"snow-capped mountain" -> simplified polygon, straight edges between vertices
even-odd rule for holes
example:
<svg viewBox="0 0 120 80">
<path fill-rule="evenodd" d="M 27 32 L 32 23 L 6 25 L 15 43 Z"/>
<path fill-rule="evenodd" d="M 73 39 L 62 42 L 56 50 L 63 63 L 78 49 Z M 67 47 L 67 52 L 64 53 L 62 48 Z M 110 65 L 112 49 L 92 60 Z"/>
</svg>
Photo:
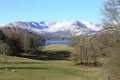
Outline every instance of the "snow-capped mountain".
<svg viewBox="0 0 120 80">
<path fill-rule="evenodd" d="M 40 35 L 47 37 L 68 37 L 80 35 L 88 35 L 95 34 L 99 31 L 102 30 L 102 26 L 97 24 L 89 23 L 91 22 L 81 21 L 77 21 L 61 22 L 43 22 L 45 21 L 37 22 L 25 22 L 17 21 L 19 22 L 10 23 L 3 26 L 0 26 L 0 28 L 13 28 L 25 30 L 35 34 Z"/>
</svg>

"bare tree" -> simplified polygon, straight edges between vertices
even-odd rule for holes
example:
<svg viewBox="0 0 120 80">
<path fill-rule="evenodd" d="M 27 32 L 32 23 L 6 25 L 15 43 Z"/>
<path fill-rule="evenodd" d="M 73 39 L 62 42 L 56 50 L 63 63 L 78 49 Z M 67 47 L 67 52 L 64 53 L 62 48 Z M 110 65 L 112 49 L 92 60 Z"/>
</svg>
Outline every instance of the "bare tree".
<svg viewBox="0 0 120 80">
<path fill-rule="evenodd" d="M 112 23 L 117 24 L 117 27 L 120 26 L 120 0 L 107 0 L 104 4 L 104 6 L 102 10 L 101 9 L 103 16 L 104 14 L 104 23 L 106 24 L 107 23 L 111 24 Z"/>
<path fill-rule="evenodd" d="M 120 55 L 120 48 L 119 50 L 120 44 L 120 0 L 107 0 L 104 4 L 104 6 L 102 10 L 102 12 L 104 16 L 104 25 L 106 29 L 106 27 L 110 27 L 114 28 L 111 30 L 113 30 L 111 33 L 111 31 L 108 33 L 102 36 L 104 36 L 104 40 L 103 38 L 101 42 L 104 46 L 104 50 L 105 49 L 108 56 L 107 57 L 108 59 L 105 64 L 108 74 L 109 72 L 110 74 L 108 78 L 108 80 L 119 80 L 120 78 L 120 71 L 119 73 L 120 66 L 120 62 L 119 64 L 120 58 L 119 59 Z"/>
<path fill-rule="evenodd" d="M 5 63 L 6 61 L 7 56 L 10 52 L 9 44 L 8 46 L 7 44 L 2 42 L 1 40 L 0 42 L 0 53 L 2 62 Z"/>
<path fill-rule="evenodd" d="M 79 37 L 73 39 L 75 40 L 72 40 L 74 44 L 73 48 L 74 46 L 74 51 L 71 57 L 72 57 L 73 61 L 77 64 L 89 65 L 89 64 L 93 63 L 92 60 L 93 59 L 94 60 L 94 64 L 95 64 L 99 61 L 97 61 L 98 55 L 97 56 L 98 51 L 94 49 L 96 49 L 97 48 L 93 49 L 93 47 L 91 43 L 93 41 L 90 41 L 90 37 L 88 36 L 81 36 Z M 94 47 L 96 47 L 96 43 L 97 44 L 96 42 L 94 45 L 93 43 Z M 95 54 L 92 54 L 93 53 Z"/>
</svg>

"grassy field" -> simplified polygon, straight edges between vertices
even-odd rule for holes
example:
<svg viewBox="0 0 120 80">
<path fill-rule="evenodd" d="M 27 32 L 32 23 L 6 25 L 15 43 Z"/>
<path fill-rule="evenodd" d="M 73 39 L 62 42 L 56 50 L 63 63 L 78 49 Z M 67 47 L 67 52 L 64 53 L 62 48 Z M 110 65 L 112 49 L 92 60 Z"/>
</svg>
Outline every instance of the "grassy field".
<svg viewBox="0 0 120 80">
<path fill-rule="evenodd" d="M 72 51 L 72 48 L 66 45 L 65 45 L 59 44 L 61 45 L 49 45 L 44 48 L 43 51 Z"/>
<path fill-rule="evenodd" d="M 59 45 L 49 45 L 43 48 L 43 55 L 46 55 L 47 58 L 45 59 L 51 60 L 49 59 L 56 60 L 64 60 L 69 58 L 71 54 L 73 48 L 70 47 L 66 45 L 61 45 L 63 44 Z"/>
<path fill-rule="evenodd" d="M 25 58 L 17 57 L 8 57 L 7 62 L 8 63 L 0 63 L 0 80 L 100 80 L 100 78 L 101 68 L 92 67 L 88 67 L 78 66 L 74 65 L 71 61 L 65 60 L 38 60 Z M 58 45 L 55 45 L 51 47 L 49 46 L 48 46 L 43 50 L 52 50 L 52 48 L 54 49 L 53 47 Z M 64 48 L 62 49 L 65 49 L 65 45 Z M 66 48 L 68 48 L 67 45 Z M 59 49 L 63 50 L 60 48 L 59 48 Z"/>
</svg>

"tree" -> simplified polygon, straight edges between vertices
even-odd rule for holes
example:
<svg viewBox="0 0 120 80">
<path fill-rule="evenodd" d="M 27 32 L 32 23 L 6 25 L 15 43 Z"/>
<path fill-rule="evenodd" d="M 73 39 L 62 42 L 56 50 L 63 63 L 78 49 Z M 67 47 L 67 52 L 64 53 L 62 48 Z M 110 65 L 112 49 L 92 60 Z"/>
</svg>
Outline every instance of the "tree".
<svg viewBox="0 0 120 80">
<path fill-rule="evenodd" d="M 104 5 L 102 12 L 104 16 L 104 21 L 105 25 L 104 25 L 106 29 L 106 27 L 110 27 L 114 28 L 111 30 L 113 30 L 112 32 L 110 31 L 106 34 L 107 33 L 103 34 L 103 38 L 104 37 L 101 42 L 104 46 L 105 50 L 104 51 L 106 50 L 107 58 L 108 59 L 105 64 L 107 72 L 108 73 L 110 74 L 108 79 L 111 80 L 119 80 L 120 78 L 120 71 L 119 73 L 120 66 L 120 62 L 119 64 L 120 58 L 119 59 L 120 55 L 120 48 L 119 50 L 120 42 L 120 0 L 107 0 Z"/>
<path fill-rule="evenodd" d="M 119 34 L 115 32 L 113 33 L 105 33 L 100 36 L 99 37 L 99 41 L 102 45 L 103 48 L 102 48 L 101 52 L 105 54 L 106 62 L 105 60 L 104 66 L 106 73 L 108 76 L 109 80 L 119 80 L 120 78 L 119 74 L 120 76 L 119 68 L 120 70 L 120 62 L 119 64 L 120 58 L 119 59 L 120 55 L 120 47 L 119 49 L 120 45 L 120 34 Z"/>
<path fill-rule="evenodd" d="M 0 31 L 0 40 L 5 41 L 6 38 L 5 35 L 1 29 Z"/>
<path fill-rule="evenodd" d="M 33 38 L 34 37 L 30 37 L 28 40 L 28 47 L 29 53 L 32 53 L 30 54 L 35 53 L 36 49 L 35 42 Z"/>
<path fill-rule="evenodd" d="M 83 64 L 84 62 L 84 37 L 82 36 L 80 37 L 76 36 L 78 37 L 73 37 L 71 40 L 72 44 L 70 45 L 74 47 L 73 54 L 71 56 L 72 60 L 76 63 L 74 64 Z"/>
<path fill-rule="evenodd" d="M 76 37 L 72 39 L 72 44 L 73 42 L 72 46 L 74 47 L 73 54 L 71 56 L 72 60 L 76 63 L 74 64 L 78 64 L 89 65 L 91 62 L 92 57 L 91 54 L 92 53 L 91 50 L 90 46 L 91 48 L 90 43 L 91 45 L 89 36 L 79 36 L 81 37 Z"/>
<path fill-rule="evenodd" d="M 23 36 L 23 47 L 25 52 L 27 53 L 28 51 L 28 42 L 29 34 L 26 32 Z"/>
<path fill-rule="evenodd" d="M 102 55 L 101 49 L 102 51 L 102 46 L 100 42 L 99 41 L 99 35 L 92 35 L 90 36 L 82 36 L 73 38 L 72 41 L 73 44 L 72 45 L 74 49 L 72 55 L 71 56 L 72 60 L 76 63 L 74 64 L 90 65 L 92 64 L 94 66 L 101 66 L 101 65 L 100 61 L 99 61 Z"/>
<path fill-rule="evenodd" d="M 3 63 L 7 61 L 5 61 L 6 59 L 6 55 L 8 55 L 10 51 L 9 47 L 5 42 L 6 37 L 2 30 L 0 30 L 0 53 L 2 60 Z"/>
<path fill-rule="evenodd" d="M 25 53 L 35 54 L 39 54 L 40 53 L 42 48 L 43 48 L 43 45 L 45 41 L 44 41 L 43 37 L 33 34 L 31 34 L 27 32 L 23 33 L 23 37 L 22 35 L 23 39 L 22 37 L 23 41 L 22 39 L 23 43 L 23 49 Z"/>
<path fill-rule="evenodd" d="M 91 56 L 93 60 L 93 62 L 95 66 L 99 66 L 99 58 L 100 58 L 102 54 L 101 53 L 101 43 L 99 41 L 99 35 L 95 36 L 93 36 L 90 40 L 90 46 Z"/>
<path fill-rule="evenodd" d="M 10 36 L 8 38 L 7 42 L 10 48 L 11 52 L 10 56 L 11 55 L 14 56 L 18 56 L 22 51 L 22 47 L 23 45 L 21 41 L 22 41 L 22 38 L 20 34 L 19 30 L 17 30 L 12 32 L 11 32 Z"/>
<path fill-rule="evenodd" d="M 117 24 L 117 28 L 118 27 L 120 26 L 120 0 L 107 0 L 104 4 L 104 6 L 102 10 L 102 13 L 104 17 L 104 23 L 106 24 L 107 23 L 111 24 L 112 23 Z"/>
<path fill-rule="evenodd" d="M 0 53 L 2 60 L 3 63 L 7 62 L 6 61 L 6 56 L 9 55 L 10 51 L 9 45 L 5 43 L 4 44 L 1 40 L 0 43 Z"/>
</svg>

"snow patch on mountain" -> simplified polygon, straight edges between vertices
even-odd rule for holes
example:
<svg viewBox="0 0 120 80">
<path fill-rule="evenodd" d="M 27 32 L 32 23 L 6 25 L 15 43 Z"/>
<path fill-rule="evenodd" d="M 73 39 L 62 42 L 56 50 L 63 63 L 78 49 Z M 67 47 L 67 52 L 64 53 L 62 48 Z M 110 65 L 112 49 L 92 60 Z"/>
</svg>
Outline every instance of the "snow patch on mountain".
<svg viewBox="0 0 120 80">
<path fill-rule="evenodd" d="M 13 28 L 14 26 L 14 28 L 26 30 L 36 34 L 39 35 L 48 36 L 46 35 L 53 36 L 60 36 L 64 37 L 63 36 L 65 37 L 70 36 L 85 35 L 89 35 L 94 34 L 98 31 L 102 30 L 102 26 L 98 24 L 94 24 L 90 22 L 84 21 L 77 21 L 61 22 L 44 22 L 46 21 L 37 22 L 31 21 L 33 22 L 23 22 L 20 21 L 16 22 L 4 25 L 5 26 L 0 26 L 1 28 L 3 27 L 7 27 L 11 28 L 9 27 Z"/>
</svg>

